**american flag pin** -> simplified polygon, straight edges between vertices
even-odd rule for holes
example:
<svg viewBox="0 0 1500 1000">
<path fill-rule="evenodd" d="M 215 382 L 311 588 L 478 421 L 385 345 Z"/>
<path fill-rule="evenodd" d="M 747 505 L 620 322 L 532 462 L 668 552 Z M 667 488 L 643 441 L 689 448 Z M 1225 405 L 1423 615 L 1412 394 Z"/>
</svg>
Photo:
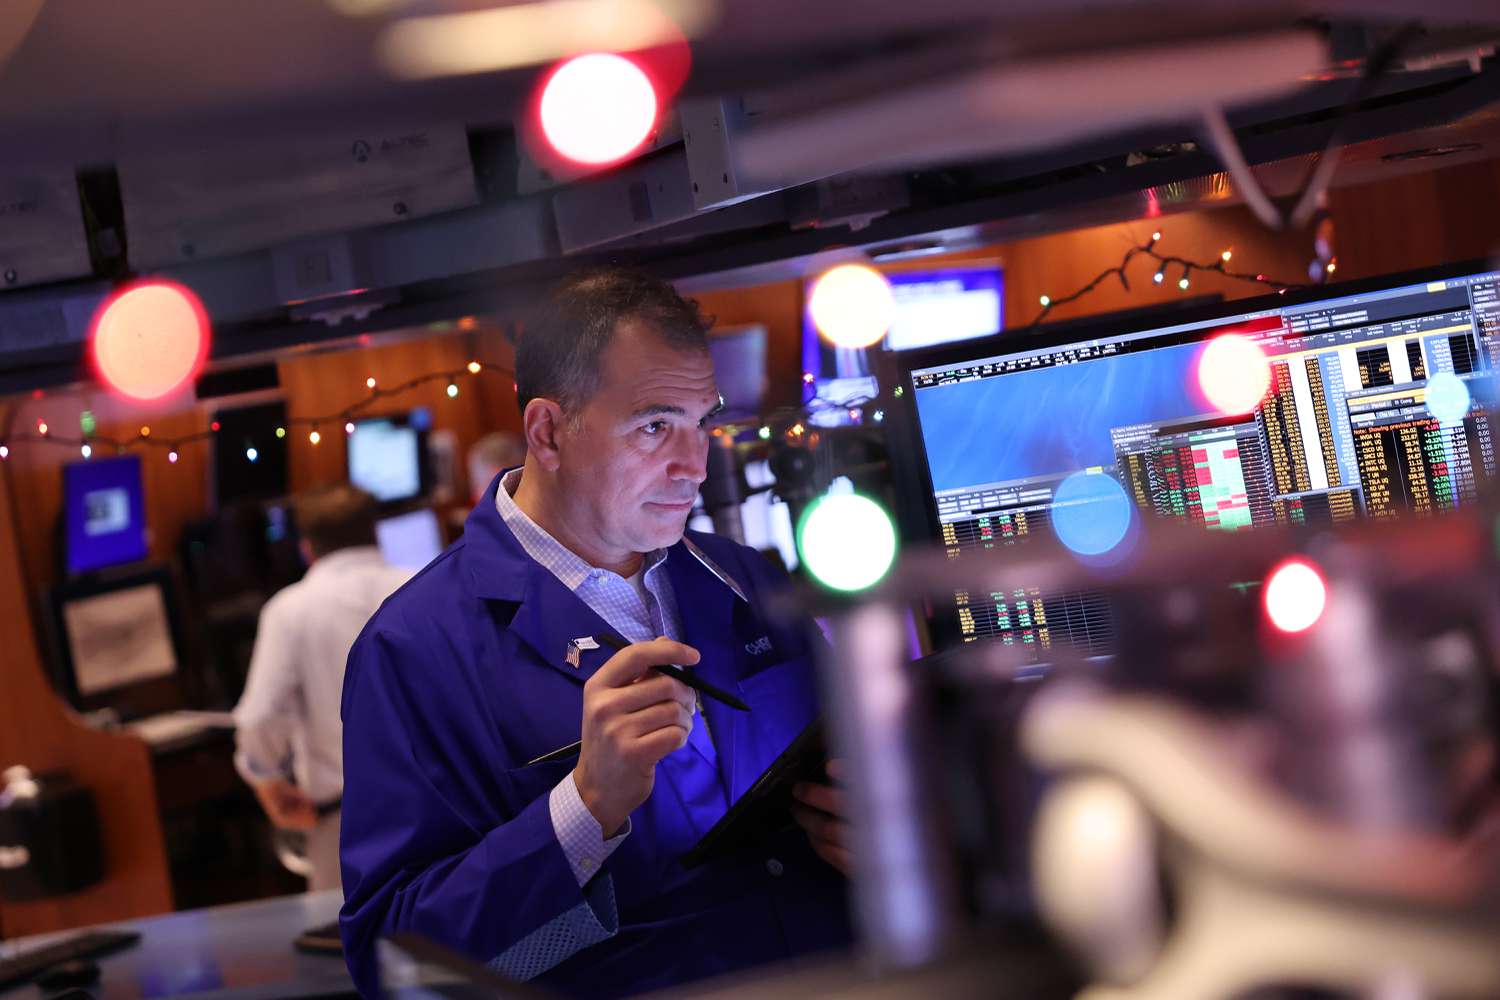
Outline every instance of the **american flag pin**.
<svg viewBox="0 0 1500 1000">
<path fill-rule="evenodd" d="M 581 651 L 599 649 L 599 643 L 591 636 L 583 636 L 569 641 L 566 656 L 566 662 L 572 667 L 576 669 L 580 668 Z"/>
</svg>

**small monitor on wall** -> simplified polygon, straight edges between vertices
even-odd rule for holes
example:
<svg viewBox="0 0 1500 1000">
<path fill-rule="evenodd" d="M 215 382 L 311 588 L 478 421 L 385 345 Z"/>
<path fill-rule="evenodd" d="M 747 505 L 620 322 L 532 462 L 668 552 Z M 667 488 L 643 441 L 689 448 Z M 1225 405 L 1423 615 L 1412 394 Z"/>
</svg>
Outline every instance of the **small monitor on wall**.
<svg viewBox="0 0 1500 1000">
<path fill-rule="evenodd" d="M 1003 327 L 1004 274 L 997 261 L 968 261 L 939 266 L 883 271 L 892 288 L 895 308 L 889 332 L 874 349 L 836 348 L 819 334 L 808 307 L 812 280 L 803 289 L 802 371 L 813 378 L 803 384 L 803 399 L 813 412 L 810 422 L 822 426 L 838 426 L 853 422 L 848 411 L 880 396 L 874 360 L 882 351 L 906 351 L 993 335 Z"/>
<path fill-rule="evenodd" d="M 426 468 L 426 435 L 416 422 L 405 417 L 395 416 L 358 421 L 347 439 L 348 476 L 351 483 L 368 492 L 380 503 L 395 503 L 417 498 L 425 492 L 428 475 Z"/>
<path fill-rule="evenodd" d="M 884 344 L 887 350 L 901 351 L 993 335 L 1003 327 L 1003 283 L 1000 269 L 992 264 L 977 266 L 961 265 L 935 270 L 893 272 L 888 274 L 896 304 L 896 313 Z"/>
<path fill-rule="evenodd" d="M 67 568 L 70 575 L 78 575 L 102 568 L 144 560 L 148 556 L 140 457 L 133 455 L 71 463 L 64 470 L 66 553 Z"/>
</svg>

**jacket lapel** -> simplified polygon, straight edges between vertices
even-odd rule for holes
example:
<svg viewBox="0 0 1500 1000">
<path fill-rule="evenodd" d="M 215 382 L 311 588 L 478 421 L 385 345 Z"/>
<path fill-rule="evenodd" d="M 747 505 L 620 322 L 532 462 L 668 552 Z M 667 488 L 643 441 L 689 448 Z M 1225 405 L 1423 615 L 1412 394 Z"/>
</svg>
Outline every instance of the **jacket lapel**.
<svg viewBox="0 0 1500 1000">
<path fill-rule="evenodd" d="M 510 624 L 511 630 L 537 653 L 543 662 L 581 685 L 613 655 L 613 651 L 597 641 L 597 637 L 615 631 L 581 599 L 568 589 L 546 568 L 528 560 L 528 581 L 524 595 Z"/>
<path fill-rule="evenodd" d="M 740 641 L 735 624 L 735 605 L 742 602 L 738 585 L 726 585 L 721 569 L 716 573 L 707 568 L 689 548 L 691 541 L 686 538 L 670 550 L 666 566 L 682 620 L 684 641 L 699 651 L 701 658 L 694 670 L 713 684 L 731 692 L 739 691 L 738 649 Z M 709 698 L 703 698 L 701 704 L 711 729 L 714 748 L 727 789 L 735 787 L 736 742 L 747 715 Z"/>
<path fill-rule="evenodd" d="M 569 662 L 569 643 L 577 638 L 596 636 L 610 629 L 603 620 L 544 567 L 531 558 L 500 516 L 494 502 L 502 475 L 498 475 L 466 521 L 462 551 L 470 592 L 482 599 L 515 605 L 516 609 L 507 626 L 548 665 L 581 686 L 612 654 L 607 648 L 580 651 L 576 666 Z"/>
</svg>

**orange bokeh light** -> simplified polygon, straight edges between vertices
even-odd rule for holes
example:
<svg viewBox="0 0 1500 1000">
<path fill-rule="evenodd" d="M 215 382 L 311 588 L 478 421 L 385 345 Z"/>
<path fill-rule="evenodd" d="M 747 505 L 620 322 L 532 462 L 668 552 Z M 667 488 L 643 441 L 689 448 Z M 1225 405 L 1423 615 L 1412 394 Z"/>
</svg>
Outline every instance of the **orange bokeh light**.
<svg viewBox="0 0 1500 1000">
<path fill-rule="evenodd" d="M 209 357 L 210 327 L 206 311 L 194 292 L 177 283 L 152 279 L 122 288 L 103 303 L 91 323 L 90 348 L 94 368 L 101 381 L 120 394 L 134 400 L 148 402 L 167 397 L 197 377 Z"/>
<path fill-rule="evenodd" d="M 1210 404 L 1224 414 L 1240 414 L 1252 412 L 1265 397 L 1270 388 L 1271 378 L 1270 365 L 1263 351 L 1253 340 L 1239 334 L 1225 334 L 1212 339 L 1199 357 L 1198 370 L 1199 386 Z"/>
</svg>

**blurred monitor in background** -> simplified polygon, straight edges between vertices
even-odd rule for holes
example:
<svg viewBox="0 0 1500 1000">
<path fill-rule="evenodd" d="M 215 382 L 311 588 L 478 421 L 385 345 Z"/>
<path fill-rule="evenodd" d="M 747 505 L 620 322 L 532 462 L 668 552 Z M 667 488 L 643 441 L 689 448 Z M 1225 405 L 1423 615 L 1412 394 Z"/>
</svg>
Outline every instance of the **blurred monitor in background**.
<svg viewBox="0 0 1500 1000">
<path fill-rule="evenodd" d="M 379 549 L 384 560 L 391 565 L 419 571 L 440 554 L 444 546 L 442 530 L 437 514 L 431 508 L 422 508 L 382 519 L 375 525 Z"/>
<path fill-rule="evenodd" d="M 427 462 L 426 442 L 430 419 L 419 410 L 407 415 L 397 415 L 357 421 L 347 443 L 347 463 L 349 482 L 373 496 L 380 504 L 396 504 L 415 499 L 425 494 L 431 483 L 431 471 Z"/>
</svg>

